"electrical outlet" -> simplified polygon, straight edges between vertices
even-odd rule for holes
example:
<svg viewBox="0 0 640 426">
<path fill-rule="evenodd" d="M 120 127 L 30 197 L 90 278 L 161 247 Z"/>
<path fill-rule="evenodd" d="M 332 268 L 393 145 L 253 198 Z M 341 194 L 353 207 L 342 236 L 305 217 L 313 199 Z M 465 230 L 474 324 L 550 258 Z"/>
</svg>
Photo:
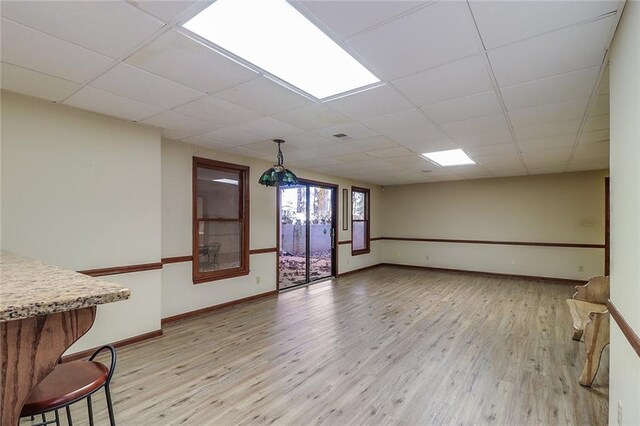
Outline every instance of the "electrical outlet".
<svg viewBox="0 0 640 426">
<path fill-rule="evenodd" d="M 622 426 L 622 403 L 619 399 L 617 409 L 617 420 L 618 426 Z"/>
<path fill-rule="evenodd" d="M 260 276 L 256 276 L 255 281 L 256 284 L 260 284 L 261 280 L 261 277 Z"/>
<path fill-rule="evenodd" d="M 515 259 L 511 259 L 511 265 L 516 265 L 516 260 Z"/>
<path fill-rule="evenodd" d="M 579 265 L 578 268 L 578 272 L 584 272 L 584 267 L 583 265 Z"/>
<path fill-rule="evenodd" d="M 351 264 L 350 263 L 350 259 L 347 259 L 347 265 Z"/>
<path fill-rule="evenodd" d="M 426 261 L 429 261 L 429 255 L 426 255 L 425 258 Z"/>
</svg>

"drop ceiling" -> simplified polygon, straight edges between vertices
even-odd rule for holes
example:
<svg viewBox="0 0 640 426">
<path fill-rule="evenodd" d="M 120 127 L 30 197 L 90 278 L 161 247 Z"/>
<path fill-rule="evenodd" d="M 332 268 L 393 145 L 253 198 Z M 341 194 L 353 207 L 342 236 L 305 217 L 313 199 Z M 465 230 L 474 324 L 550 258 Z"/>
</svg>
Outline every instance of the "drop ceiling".
<svg viewBox="0 0 640 426">
<path fill-rule="evenodd" d="M 180 26 L 209 3 L 190 1 L 42 1 L 2 1 L 1 35 L 2 88 L 122 119 L 160 128 L 164 137 L 245 156 L 273 161 L 275 153 L 270 139 L 283 137 L 286 165 L 382 185 L 564 172 L 609 168 L 609 120 L 607 52 L 624 3 L 613 1 L 379 1 L 298 0 L 289 2 L 384 82 L 379 87 L 326 101 L 307 97 L 204 42 Z M 469 166 L 439 167 L 419 157 L 420 153 L 462 147 L 478 164 Z"/>
</svg>

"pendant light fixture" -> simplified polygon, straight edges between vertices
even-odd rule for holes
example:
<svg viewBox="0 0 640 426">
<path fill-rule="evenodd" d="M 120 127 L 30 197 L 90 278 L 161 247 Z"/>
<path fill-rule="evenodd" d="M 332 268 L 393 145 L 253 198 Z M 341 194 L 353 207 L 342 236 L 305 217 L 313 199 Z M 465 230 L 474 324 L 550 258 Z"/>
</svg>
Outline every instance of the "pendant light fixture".
<svg viewBox="0 0 640 426">
<path fill-rule="evenodd" d="M 286 141 L 279 139 L 275 139 L 272 141 L 278 144 L 277 164 L 263 173 L 259 179 L 258 183 L 267 187 L 274 186 L 290 186 L 299 185 L 298 179 L 294 173 L 284 167 L 283 162 L 284 160 L 280 145 Z"/>
</svg>

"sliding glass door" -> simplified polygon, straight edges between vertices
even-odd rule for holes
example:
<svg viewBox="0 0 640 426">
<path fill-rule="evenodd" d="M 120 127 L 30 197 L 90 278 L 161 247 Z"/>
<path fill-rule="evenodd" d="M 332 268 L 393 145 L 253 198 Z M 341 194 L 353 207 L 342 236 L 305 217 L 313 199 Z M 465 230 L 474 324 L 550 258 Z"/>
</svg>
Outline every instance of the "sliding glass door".
<svg viewBox="0 0 640 426">
<path fill-rule="evenodd" d="M 279 188 L 280 222 L 279 289 L 285 289 L 330 277 L 335 275 L 335 187 L 323 184 L 301 181 L 301 185 L 297 186 Z"/>
</svg>

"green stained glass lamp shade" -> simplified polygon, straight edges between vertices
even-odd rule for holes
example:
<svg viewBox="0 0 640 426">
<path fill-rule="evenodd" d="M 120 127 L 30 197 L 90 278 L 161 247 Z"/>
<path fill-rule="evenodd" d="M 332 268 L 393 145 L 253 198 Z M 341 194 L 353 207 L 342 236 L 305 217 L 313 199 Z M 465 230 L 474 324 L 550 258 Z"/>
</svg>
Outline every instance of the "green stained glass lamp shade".
<svg viewBox="0 0 640 426">
<path fill-rule="evenodd" d="M 263 173 L 259 179 L 259 184 L 269 187 L 272 186 L 289 186 L 298 185 L 299 183 L 298 179 L 295 174 L 283 166 L 283 156 L 279 145 L 285 141 L 278 139 L 273 140 L 278 144 L 278 155 L 277 157 L 278 163 Z"/>
</svg>

